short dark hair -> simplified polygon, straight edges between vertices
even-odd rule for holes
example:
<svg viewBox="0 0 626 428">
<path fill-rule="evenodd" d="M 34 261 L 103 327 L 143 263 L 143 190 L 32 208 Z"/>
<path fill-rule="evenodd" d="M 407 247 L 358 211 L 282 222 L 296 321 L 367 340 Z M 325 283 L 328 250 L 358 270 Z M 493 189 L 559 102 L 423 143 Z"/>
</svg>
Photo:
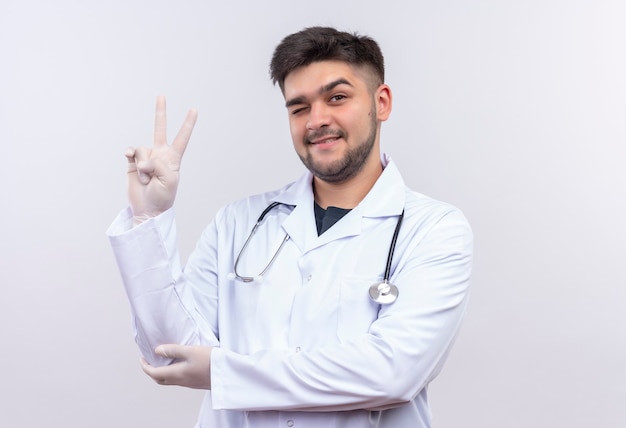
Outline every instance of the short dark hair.
<svg viewBox="0 0 626 428">
<path fill-rule="evenodd" d="M 275 49 L 270 65 L 270 75 L 274 84 L 278 83 L 282 91 L 284 91 L 284 81 L 288 74 L 298 68 L 309 65 L 314 62 L 329 60 L 340 60 L 352 65 L 369 67 L 373 72 L 378 84 L 384 83 L 384 59 L 380 48 L 376 41 L 367 36 L 340 31 L 330 27 L 310 27 L 285 37 Z"/>
</svg>

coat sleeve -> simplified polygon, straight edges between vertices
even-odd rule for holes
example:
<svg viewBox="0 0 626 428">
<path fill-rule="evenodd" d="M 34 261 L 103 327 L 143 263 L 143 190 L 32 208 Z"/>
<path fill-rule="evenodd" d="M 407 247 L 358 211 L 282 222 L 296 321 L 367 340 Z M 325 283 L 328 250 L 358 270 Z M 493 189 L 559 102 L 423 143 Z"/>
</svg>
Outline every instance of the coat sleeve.
<svg viewBox="0 0 626 428">
<path fill-rule="evenodd" d="M 384 409 L 396 407 L 413 400 L 439 372 L 457 333 L 466 309 L 472 254 L 472 233 L 466 220 L 460 212 L 453 210 L 443 215 L 421 239 L 411 240 L 404 250 L 391 281 L 399 287 L 400 296 L 395 303 L 383 307 L 367 333 L 345 342 L 333 344 L 311 351 L 264 350 L 248 355 L 241 355 L 225 349 L 215 349 L 211 356 L 212 390 L 212 402 L 215 409 L 330 411 L 343 411 L 359 409 Z"/>
<path fill-rule="evenodd" d="M 142 354 L 150 364 L 159 366 L 168 364 L 172 361 L 154 354 L 155 347 L 161 344 L 172 343 L 190 345 L 205 345 L 218 346 L 215 323 L 200 315 L 193 297 L 191 288 L 187 283 L 183 274 L 176 242 L 176 229 L 173 209 L 132 228 L 130 209 L 126 209 L 119 214 L 107 232 L 120 272 L 130 304 L 135 338 Z"/>
</svg>

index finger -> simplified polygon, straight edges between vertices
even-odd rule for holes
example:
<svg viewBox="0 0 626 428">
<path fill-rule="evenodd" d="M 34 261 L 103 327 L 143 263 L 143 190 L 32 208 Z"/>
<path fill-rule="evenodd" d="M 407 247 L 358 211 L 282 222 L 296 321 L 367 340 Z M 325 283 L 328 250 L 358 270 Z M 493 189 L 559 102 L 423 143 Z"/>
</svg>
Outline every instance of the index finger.
<svg viewBox="0 0 626 428">
<path fill-rule="evenodd" d="M 190 109 L 179 131 L 172 144 L 172 148 L 180 154 L 182 155 L 186 149 L 196 122 L 198 113 L 196 109 Z"/>
<path fill-rule="evenodd" d="M 166 128 L 166 102 L 164 96 L 158 96 L 156 102 L 155 124 L 154 135 L 154 146 L 156 147 L 163 146 L 167 144 Z"/>
</svg>

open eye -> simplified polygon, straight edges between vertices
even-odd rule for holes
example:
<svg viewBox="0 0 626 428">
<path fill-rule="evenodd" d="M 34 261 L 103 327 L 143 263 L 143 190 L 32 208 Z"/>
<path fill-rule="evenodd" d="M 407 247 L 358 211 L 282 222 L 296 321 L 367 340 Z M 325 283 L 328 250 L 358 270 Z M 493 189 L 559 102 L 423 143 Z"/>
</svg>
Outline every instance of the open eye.
<svg viewBox="0 0 626 428">
<path fill-rule="evenodd" d="M 331 96 L 329 100 L 331 102 L 339 102 L 345 99 L 346 97 L 346 96 L 341 94 L 337 94 L 332 96 Z"/>
</svg>

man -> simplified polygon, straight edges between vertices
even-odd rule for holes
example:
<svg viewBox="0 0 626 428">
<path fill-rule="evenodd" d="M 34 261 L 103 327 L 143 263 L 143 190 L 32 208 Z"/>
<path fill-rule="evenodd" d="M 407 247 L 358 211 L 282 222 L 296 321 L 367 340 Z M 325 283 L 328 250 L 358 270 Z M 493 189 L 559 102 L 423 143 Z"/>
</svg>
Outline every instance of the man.
<svg viewBox="0 0 626 428">
<path fill-rule="evenodd" d="M 196 119 L 196 112 L 191 110 L 171 147 L 165 140 L 165 107 L 163 98 L 158 98 L 154 147 L 127 150 L 130 208 L 122 212 L 108 231 L 129 297 L 144 371 L 159 384 L 208 389 L 197 427 L 430 427 L 427 386 L 440 370 L 459 327 L 465 310 L 471 265 L 472 235 L 466 220 L 456 208 L 408 190 L 391 158 L 380 153 L 380 125 L 391 113 L 392 93 L 384 81 L 383 57 L 377 44 L 371 38 L 314 26 L 286 37 L 275 50 L 270 73 L 284 94 L 294 148 L 310 172 L 285 188 L 237 201 L 221 209 L 203 233 L 183 272 L 178 256 L 173 209 L 180 162 Z M 267 208 L 259 227 L 252 230 L 260 214 Z"/>
</svg>

